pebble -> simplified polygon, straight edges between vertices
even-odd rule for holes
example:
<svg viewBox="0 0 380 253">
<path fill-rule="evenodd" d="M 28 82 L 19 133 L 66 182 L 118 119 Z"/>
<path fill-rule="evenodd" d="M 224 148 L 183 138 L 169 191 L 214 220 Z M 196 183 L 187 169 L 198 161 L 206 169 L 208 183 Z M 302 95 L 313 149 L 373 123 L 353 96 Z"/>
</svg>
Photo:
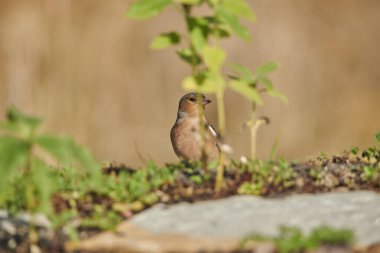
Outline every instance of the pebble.
<svg viewBox="0 0 380 253">
<path fill-rule="evenodd" d="M 5 219 L 9 217 L 9 215 L 7 211 L 2 209 L 0 209 L 0 219 Z"/>
<path fill-rule="evenodd" d="M 6 232 L 11 235 L 15 235 L 17 231 L 17 230 L 14 224 L 13 225 L 10 221 L 6 220 L 2 220 L 1 222 L 0 220 L 0 229 L 5 231 Z"/>
<path fill-rule="evenodd" d="M 46 228 L 50 228 L 51 227 L 51 223 L 49 219 L 43 214 L 39 214 L 31 215 L 30 213 L 22 212 L 17 215 L 16 218 L 17 219 L 21 221 L 26 223 L 30 223 L 31 221 L 35 224 L 34 225 Z"/>
</svg>

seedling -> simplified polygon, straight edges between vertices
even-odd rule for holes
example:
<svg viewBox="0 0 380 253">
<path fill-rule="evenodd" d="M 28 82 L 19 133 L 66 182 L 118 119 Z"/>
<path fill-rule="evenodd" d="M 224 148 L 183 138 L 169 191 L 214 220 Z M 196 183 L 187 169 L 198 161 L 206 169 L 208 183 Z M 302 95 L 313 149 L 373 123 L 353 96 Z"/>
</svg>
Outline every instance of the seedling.
<svg viewBox="0 0 380 253">
<path fill-rule="evenodd" d="M 232 80 L 230 83 L 230 88 L 243 96 L 251 102 L 251 119 L 245 124 L 250 128 L 251 140 L 251 159 L 255 159 L 257 151 L 256 146 L 256 141 L 257 131 L 261 125 L 270 123 L 267 118 L 257 118 L 257 106 L 263 105 L 263 100 L 261 94 L 266 93 L 271 96 L 279 98 L 285 102 L 287 102 L 287 98 L 281 92 L 274 88 L 272 82 L 267 76 L 271 72 L 277 69 L 278 65 L 272 61 L 257 68 L 256 72 L 254 73 L 249 69 L 243 66 L 236 64 L 232 66 L 233 70 L 238 74 L 236 75 L 229 75 Z"/>
<path fill-rule="evenodd" d="M 375 139 L 378 146 L 380 147 L 380 132 L 377 132 L 375 135 Z"/>
<path fill-rule="evenodd" d="M 249 241 L 266 241 L 273 242 L 276 247 L 276 252 L 283 253 L 297 253 L 313 251 L 313 249 L 316 249 L 323 245 L 332 246 L 351 246 L 355 240 L 354 234 L 351 230 L 345 229 L 340 229 L 334 228 L 327 226 L 323 226 L 317 227 L 312 230 L 309 235 L 305 235 L 299 228 L 295 227 L 281 226 L 279 235 L 275 237 L 266 236 L 260 235 L 252 235 L 244 239 L 241 244 L 244 249 Z"/>
<path fill-rule="evenodd" d="M 21 177 L 23 181 L 23 191 L 18 193 L 25 202 L 20 204 L 24 206 L 30 212 L 42 211 L 49 214 L 50 208 L 50 197 L 56 186 L 56 178 L 52 172 L 53 169 L 47 160 L 53 160 L 55 166 L 73 167 L 78 163 L 90 177 L 97 178 L 100 172 L 100 167 L 91 154 L 86 148 L 78 145 L 71 139 L 67 137 L 44 134 L 39 134 L 38 129 L 42 122 L 40 119 L 26 115 L 14 107 L 10 107 L 7 114 L 7 120 L 0 123 L 0 206 L 3 206 L 5 200 L 9 197 L 4 190 L 8 183 L 17 177 Z"/>
</svg>

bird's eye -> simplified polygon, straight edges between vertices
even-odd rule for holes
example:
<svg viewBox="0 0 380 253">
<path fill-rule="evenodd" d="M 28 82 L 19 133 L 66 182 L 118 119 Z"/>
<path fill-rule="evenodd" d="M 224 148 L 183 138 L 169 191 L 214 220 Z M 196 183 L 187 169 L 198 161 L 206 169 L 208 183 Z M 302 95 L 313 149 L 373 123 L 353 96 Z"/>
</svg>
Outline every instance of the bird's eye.
<svg viewBox="0 0 380 253">
<path fill-rule="evenodd" d="M 196 99 L 192 97 L 193 98 L 189 98 L 190 101 L 192 102 L 196 102 Z"/>
</svg>

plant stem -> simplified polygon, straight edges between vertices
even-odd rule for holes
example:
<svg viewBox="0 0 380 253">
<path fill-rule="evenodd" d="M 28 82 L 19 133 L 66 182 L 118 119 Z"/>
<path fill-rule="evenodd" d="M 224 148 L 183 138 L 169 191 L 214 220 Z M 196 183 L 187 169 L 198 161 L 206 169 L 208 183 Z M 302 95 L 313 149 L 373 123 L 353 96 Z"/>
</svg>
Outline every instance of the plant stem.
<svg viewBox="0 0 380 253">
<path fill-rule="evenodd" d="M 217 169 L 216 181 L 215 184 L 215 191 L 218 192 L 221 190 L 223 182 L 224 172 L 225 154 L 223 151 L 221 151 L 219 157 L 219 161 Z"/>
<path fill-rule="evenodd" d="M 269 124 L 269 119 L 264 117 L 257 119 L 256 112 L 257 114 L 256 105 L 254 102 L 252 105 L 251 119 L 249 123 L 251 135 L 251 159 L 256 159 L 257 153 L 256 154 L 257 134 L 258 130 L 261 125 L 265 124 Z"/>
<path fill-rule="evenodd" d="M 218 115 L 219 131 L 222 139 L 225 133 L 225 119 L 224 98 L 224 90 L 219 90 L 216 94 L 217 99 Z M 225 154 L 223 150 L 220 150 L 219 161 L 217 169 L 217 172 L 215 186 L 215 191 L 219 192 L 221 189 L 223 181 L 224 171 L 225 158 Z"/>
<path fill-rule="evenodd" d="M 257 110 L 256 106 L 257 107 L 255 103 L 252 103 L 251 120 L 250 130 L 251 138 L 251 156 L 250 154 L 251 159 L 255 159 L 257 154 L 256 148 L 257 134 L 257 129 L 255 126 L 256 124 Z"/>
<path fill-rule="evenodd" d="M 226 128 L 225 125 L 225 117 L 224 98 L 224 89 L 220 89 L 216 94 L 218 111 L 218 116 L 219 132 L 222 137 L 225 135 Z"/>
</svg>

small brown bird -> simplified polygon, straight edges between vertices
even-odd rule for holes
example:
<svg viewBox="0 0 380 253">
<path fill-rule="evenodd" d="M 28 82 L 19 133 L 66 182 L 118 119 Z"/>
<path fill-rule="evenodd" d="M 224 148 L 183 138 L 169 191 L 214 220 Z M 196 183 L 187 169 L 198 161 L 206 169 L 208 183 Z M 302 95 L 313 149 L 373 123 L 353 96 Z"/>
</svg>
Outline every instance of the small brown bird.
<svg viewBox="0 0 380 253">
<path fill-rule="evenodd" d="M 173 127 L 172 127 L 170 135 L 173 148 L 177 156 L 183 159 L 191 161 L 202 159 L 201 144 L 201 136 L 199 132 L 200 124 L 200 109 L 198 103 L 198 98 L 202 98 L 201 103 L 204 109 L 207 104 L 211 103 L 210 99 L 206 98 L 203 94 L 190 93 L 185 95 L 180 99 L 176 121 Z M 217 144 L 218 135 L 212 126 L 208 122 L 207 120 L 203 115 L 203 119 L 206 125 L 205 142 L 205 150 L 208 163 L 218 158 L 219 148 Z"/>
</svg>

